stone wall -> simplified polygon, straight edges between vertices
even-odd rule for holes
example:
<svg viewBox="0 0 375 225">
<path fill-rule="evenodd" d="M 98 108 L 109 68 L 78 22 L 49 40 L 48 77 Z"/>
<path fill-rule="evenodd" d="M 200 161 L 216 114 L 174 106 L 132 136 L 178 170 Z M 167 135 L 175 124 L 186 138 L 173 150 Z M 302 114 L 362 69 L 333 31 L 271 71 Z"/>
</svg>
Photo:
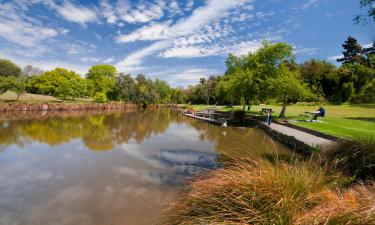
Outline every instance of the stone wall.
<svg viewBox="0 0 375 225">
<path fill-rule="evenodd" d="M 72 103 L 4 103 L 0 105 L 0 112 L 15 111 L 47 111 L 78 110 L 93 110 L 122 109 L 135 108 L 138 106 L 134 104 L 116 103 L 82 103 L 78 104 Z"/>
</svg>

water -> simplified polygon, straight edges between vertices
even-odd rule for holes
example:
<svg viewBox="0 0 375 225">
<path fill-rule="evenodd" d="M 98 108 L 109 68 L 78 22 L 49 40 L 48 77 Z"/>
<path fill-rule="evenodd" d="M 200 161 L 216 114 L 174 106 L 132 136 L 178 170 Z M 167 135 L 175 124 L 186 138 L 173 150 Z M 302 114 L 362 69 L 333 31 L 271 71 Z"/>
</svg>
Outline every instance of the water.
<svg viewBox="0 0 375 225">
<path fill-rule="evenodd" d="M 183 187 L 185 179 L 207 169 L 214 169 L 220 167 L 220 155 L 225 154 L 240 157 L 254 151 L 264 154 L 289 153 L 288 149 L 273 140 L 262 131 L 256 128 L 244 128 L 220 127 L 184 117 L 175 111 L 165 110 L 150 110 L 142 112 L 92 112 L 13 113 L 0 115 L 0 225 L 123 225 L 154 224 L 160 213 L 175 196 L 175 193 Z"/>
</svg>

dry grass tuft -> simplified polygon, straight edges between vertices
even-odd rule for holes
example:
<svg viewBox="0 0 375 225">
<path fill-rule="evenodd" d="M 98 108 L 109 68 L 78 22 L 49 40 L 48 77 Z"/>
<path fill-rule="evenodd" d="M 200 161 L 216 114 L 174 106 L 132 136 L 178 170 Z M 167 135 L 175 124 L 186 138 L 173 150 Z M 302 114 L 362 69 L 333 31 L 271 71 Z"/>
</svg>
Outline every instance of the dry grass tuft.
<svg viewBox="0 0 375 225">
<path fill-rule="evenodd" d="M 340 181 L 342 177 L 338 174 L 327 173 L 325 169 L 316 163 L 295 161 L 289 162 L 274 160 L 273 162 L 255 157 L 235 162 L 227 168 L 211 172 L 189 183 L 188 189 L 166 212 L 161 224 L 180 224 L 184 225 L 197 224 L 364 224 L 375 224 L 374 216 L 375 198 L 375 187 L 358 186 L 342 193 L 339 190 Z"/>
</svg>

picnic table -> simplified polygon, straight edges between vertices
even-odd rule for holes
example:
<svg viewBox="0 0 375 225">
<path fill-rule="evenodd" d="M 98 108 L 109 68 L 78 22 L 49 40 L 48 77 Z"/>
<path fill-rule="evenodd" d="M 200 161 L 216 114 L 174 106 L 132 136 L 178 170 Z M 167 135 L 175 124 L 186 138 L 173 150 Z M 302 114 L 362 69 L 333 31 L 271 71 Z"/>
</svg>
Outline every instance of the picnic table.
<svg viewBox="0 0 375 225">
<path fill-rule="evenodd" d="M 311 117 L 310 121 L 312 121 L 317 114 L 318 116 L 322 113 L 319 111 L 314 111 L 310 112 L 306 111 L 308 112 L 304 112 L 304 116 L 307 117 Z"/>
<path fill-rule="evenodd" d="M 261 111 L 262 113 L 266 113 L 270 111 L 273 112 L 272 109 L 273 108 L 262 108 Z"/>
</svg>

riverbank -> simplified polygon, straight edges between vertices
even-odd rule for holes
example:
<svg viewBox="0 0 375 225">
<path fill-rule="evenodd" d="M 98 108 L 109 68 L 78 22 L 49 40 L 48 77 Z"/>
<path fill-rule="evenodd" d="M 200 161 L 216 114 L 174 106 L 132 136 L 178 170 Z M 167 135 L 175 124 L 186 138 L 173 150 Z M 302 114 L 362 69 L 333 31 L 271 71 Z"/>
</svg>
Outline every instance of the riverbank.
<svg viewBox="0 0 375 225">
<path fill-rule="evenodd" d="M 136 104 L 118 103 L 2 103 L 0 106 L 0 112 L 21 111 L 50 111 L 83 110 L 97 110 L 118 109 L 123 109 L 136 108 L 137 106 Z"/>
<path fill-rule="evenodd" d="M 287 106 L 286 118 L 278 118 L 277 116 L 281 109 L 281 105 L 252 105 L 250 111 L 246 111 L 246 115 L 259 116 L 262 108 L 271 108 L 274 112 L 274 119 L 281 122 L 287 121 L 289 123 L 299 127 L 304 128 L 341 139 L 342 138 L 358 141 L 365 139 L 375 139 L 375 104 L 362 104 L 354 105 L 356 104 L 340 105 L 325 105 L 324 107 L 327 113 L 325 118 L 319 118 L 319 122 L 307 122 L 304 117 L 300 116 L 307 111 L 315 111 L 319 106 L 317 105 L 297 104 Z M 226 111 L 243 108 L 240 106 L 235 106 L 231 108 L 223 106 L 190 105 L 189 105 L 183 104 L 178 107 L 188 108 L 195 111 L 203 110 L 203 109 L 215 107 L 220 111 Z"/>
</svg>

